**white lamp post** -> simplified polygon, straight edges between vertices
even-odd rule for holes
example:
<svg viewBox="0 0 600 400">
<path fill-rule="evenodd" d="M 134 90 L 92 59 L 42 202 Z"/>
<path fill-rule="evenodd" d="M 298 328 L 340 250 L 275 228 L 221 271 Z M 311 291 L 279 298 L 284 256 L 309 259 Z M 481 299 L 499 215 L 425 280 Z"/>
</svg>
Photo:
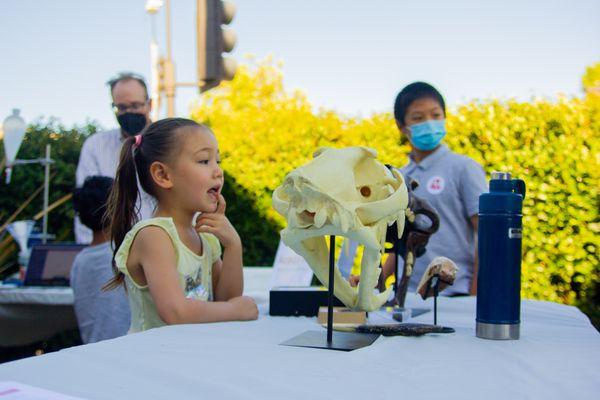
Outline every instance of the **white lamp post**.
<svg viewBox="0 0 600 400">
<path fill-rule="evenodd" d="M 45 172 L 44 189 L 43 222 L 43 229 L 42 242 L 46 243 L 48 236 L 47 229 L 49 193 L 49 176 L 50 164 L 55 163 L 50 157 L 51 148 L 50 144 L 46 144 L 45 158 L 33 159 L 26 160 L 16 159 L 17 154 L 24 137 L 26 128 L 26 124 L 24 120 L 19 114 L 19 109 L 13 109 L 12 115 L 6 118 L 3 123 L 3 129 L 4 135 L 3 139 L 6 158 L 6 184 L 10 183 L 12 170 L 15 165 L 28 164 L 40 164 L 44 166 Z"/>
<path fill-rule="evenodd" d="M 24 120 L 20 115 L 20 109 L 13 109 L 12 114 L 4 120 L 3 127 L 4 137 L 3 137 L 6 161 L 6 184 L 10 182 L 13 164 L 25 134 L 26 128 L 26 124 Z"/>
<path fill-rule="evenodd" d="M 157 41 L 156 26 L 156 14 L 163 5 L 163 0 L 147 0 L 145 7 L 146 11 L 151 17 L 152 37 L 150 45 L 151 76 L 150 93 L 150 97 L 152 100 L 152 113 L 151 118 L 154 122 L 159 119 L 161 103 L 160 88 L 160 84 L 159 79 L 161 58 L 159 54 L 159 50 Z"/>
</svg>

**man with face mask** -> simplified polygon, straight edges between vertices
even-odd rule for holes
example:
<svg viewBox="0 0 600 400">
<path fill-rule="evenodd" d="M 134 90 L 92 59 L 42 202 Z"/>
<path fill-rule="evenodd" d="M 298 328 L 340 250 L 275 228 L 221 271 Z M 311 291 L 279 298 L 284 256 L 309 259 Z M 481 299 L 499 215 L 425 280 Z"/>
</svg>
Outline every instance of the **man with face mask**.
<svg viewBox="0 0 600 400">
<path fill-rule="evenodd" d="M 118 164 L 122 143 L 127 137 L 139 134 L 150 122 L 150 114 L 152 107 L 152 102 L 149 98 L 146 84 L 142 76 L 132 73 L 121 73 L 106 83 L 110 89 L 112 100 L 112 107 L 120 127 L 109 131 L 98 132 L 87 138 L 82 147 L 76 173 L 76 187 L 81 187 L 88 176 L 105 176 L 114 178 Z M 140 188 L 141 198 L 139 219 L 144 219 L 150 217 L 154 206 L 154 200 Z M 76 216 L 75 223 L 75 238 L 78 243 L 89 243 L 92 238 L 92 232 L 81 223 Z"/>
<path fill-rule="evenodd" d="M 405 87 L 397 96 L 394 107 L 394 116 L 400 132 L 408 138 L 412 150 L 409 156 L 409 163 L 399 170 L 407 180 L 414 179 L 420 184 L 414 192 L 416 196 L 425 200 L 438 212 L 440 219 L 440 226 L 438 231 L 430 237 L 425 254 L 417 259 L 409 285 L 409 291 L 414 291 L 427 266 L 436 256 L 445 256 L 454 261 L 459 269 L 454 285 L 444 291 L 443 295 L 463 295 L 476 293 L 477 267 L 476 242 L 478 223 L 478 205 L 479 195 L 487 190 L 486 176 L 482 166 L 470 158 L 453 152 L 441 142 L 446 134 L 445 123 L 446 112 L 444 99 L 434 87 L 424 82 L 415 82 Z M 393 274 L 396 256 L 390 255 L 384 266 L 384 277 Z"/>
</svg>

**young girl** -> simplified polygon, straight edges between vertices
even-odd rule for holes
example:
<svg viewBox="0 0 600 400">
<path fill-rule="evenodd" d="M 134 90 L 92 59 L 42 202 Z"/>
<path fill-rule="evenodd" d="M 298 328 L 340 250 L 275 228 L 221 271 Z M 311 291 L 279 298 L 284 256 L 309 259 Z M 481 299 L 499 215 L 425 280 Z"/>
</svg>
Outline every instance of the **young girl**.
<svg viewBox="0 0 600 400">
<path fill-rule="evenodd" d="M 116 277 L 108 283 L 107 288 L 113 288 L 124 282 L 128 292 L 131 311 L 131 333 L 169 324 L 196 323 L 256 319 L 258 314 L 256 305 L 252 298 L 242 296 L 243 287 L 241 239 L 225 215 L 226 204 L 221 192 L 223 178 L 217 142 L 213 134 L 207 127 L 190 120 L 178 118 L 169 118 L 152 123 L 142 134 L 126 139 L 123 144 L 115 181 L 108 206 L 111 239 L 115 246 L 113 265 Z M 157 203 L 153 218 L 136 223 L 136 205 L 138 200 L 137 179 L 142 188 L 156 199 Z M 201 213 L 194 226 L 193 219 L 197 212 Z M 221 260 L 221 244 L 224 249 Z"/>
</svg>

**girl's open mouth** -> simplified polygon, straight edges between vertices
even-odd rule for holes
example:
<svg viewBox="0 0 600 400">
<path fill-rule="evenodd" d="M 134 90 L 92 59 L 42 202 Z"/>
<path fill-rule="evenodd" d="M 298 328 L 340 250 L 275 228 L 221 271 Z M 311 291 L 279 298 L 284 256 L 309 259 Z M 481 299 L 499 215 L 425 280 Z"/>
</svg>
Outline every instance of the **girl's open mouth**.
<svg viewBox="0 0 600 400">
<path fill-rule="evenodd" d="M 208 190 L 208 194 L 214 198 L 216 202 L 217 200 L 218 202 L 221 187 L 220 185 L 216 185 Z"/>
</svg>

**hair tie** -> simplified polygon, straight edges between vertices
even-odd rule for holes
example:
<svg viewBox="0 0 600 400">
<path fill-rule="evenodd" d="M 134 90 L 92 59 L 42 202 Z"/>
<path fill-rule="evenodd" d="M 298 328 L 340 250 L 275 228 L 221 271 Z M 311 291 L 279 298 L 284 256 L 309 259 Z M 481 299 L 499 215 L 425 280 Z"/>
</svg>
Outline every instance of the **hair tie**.
<svg viewBox="0 0 600 400">
<path fill-rule="evenodd" d="M 139 147 L 141 145 L 142 141 L 142 136 L 143 135 L 139 134 L 134 137 L 135 141 L 135 147 Z"/>
</svg>

